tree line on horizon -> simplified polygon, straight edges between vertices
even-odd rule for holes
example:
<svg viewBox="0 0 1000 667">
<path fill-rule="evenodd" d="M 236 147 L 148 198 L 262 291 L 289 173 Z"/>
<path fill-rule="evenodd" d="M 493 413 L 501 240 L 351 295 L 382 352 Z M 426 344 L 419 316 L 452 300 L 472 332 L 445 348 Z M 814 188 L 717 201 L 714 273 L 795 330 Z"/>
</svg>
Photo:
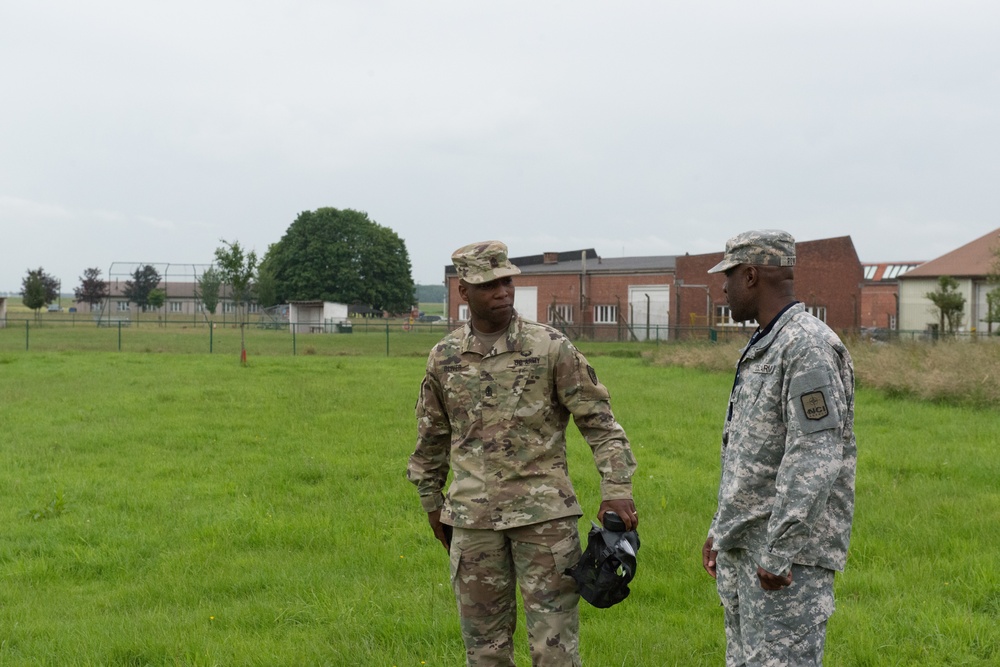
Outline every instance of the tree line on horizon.
<svg viewBox="0 0 1000 667">
<path fill-rule="evenodd" d="M 278 242 L 271 244 L 260 260 L 255 251 L 246 251 L 239 242 L 220 239 L 223 245 L 215 249 L 213 265 L 196 278 L 196 297 L 212 315 L 224 297 L 230 298 L 245 311 L 251 302 L 267 307 L 298 300 L 319 300 L 366 306 L 374 312 L 407 312 L 416 304 L 416 291 L 411 275 L 411 264 L 404 242 L 394 231 L 371 220 L 365 212 L 327 207 L 300 213 Z M 166 294 L 158 286 L 162 277 L 153 265 L 147 264 L 135 268 L 121 294 L 141 309 L 158 309 L 164 305 Z M 40 268 L 28 271 L 22 282 L 21 294 L 24 305 L 36 312 L 59 299 L 59 281 Z M 110 282 L 103 279 L 100 268 L 87 268 L 74 291 L 74 300 L 97 308 L 110 297 Z"/>
</svg>

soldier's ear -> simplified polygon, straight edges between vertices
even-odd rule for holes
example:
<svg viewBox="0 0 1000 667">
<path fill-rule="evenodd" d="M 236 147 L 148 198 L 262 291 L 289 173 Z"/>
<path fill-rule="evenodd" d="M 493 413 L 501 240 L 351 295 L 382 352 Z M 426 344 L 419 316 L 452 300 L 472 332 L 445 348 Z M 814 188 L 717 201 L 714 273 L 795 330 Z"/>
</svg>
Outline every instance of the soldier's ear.
<svg viewBox="0 0 1000 667">
<path fill-rule="evenodd" d="M 750 265 L 745 267 L 745 271 L 744 280 L 747 287 L 752 287 L 759 283 L 760 277 L 760 273 L 758 267 Z"/>
<path fill-rule="evenodd" d="M 468 290 L 467 286 L 464 281 L 459 280 L 458 288 L 459 294 L 463 301 L 468 302 Z"/>
</svg>

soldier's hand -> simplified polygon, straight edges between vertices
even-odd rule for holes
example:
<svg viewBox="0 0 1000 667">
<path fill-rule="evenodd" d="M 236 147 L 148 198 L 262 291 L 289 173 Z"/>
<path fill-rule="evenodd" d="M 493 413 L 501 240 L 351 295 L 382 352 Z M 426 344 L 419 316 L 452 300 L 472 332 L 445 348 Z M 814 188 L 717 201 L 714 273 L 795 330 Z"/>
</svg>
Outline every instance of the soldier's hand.
<svg viewBox="0 0 1000 667">
<path fill-rule="evenodd" d="M 714 538 L 708 536 L 702 548 L 702 564 L 707 573 L 715 579 L 717 576 L 716 566 L 717 562 L 717 551 L 713 550 L 714 542 Z"/>
<path fill-rule="evenodd" d="M 790 569 L 787 575 L 783 577 L 769 572 L 758 566 L 757 575 L 762 589 L 766 590 L 775 591 L 788 586 L 792 584 L 792 572 Z"/>
<path fill-rule="evenodd" d="M 428 520 L 436 538 L 440 541 L 446 550 L 450 552 L 451 532 L 451 526 L 442 523 L 440 519 L 441 510 L 439 509 L 428 513 Z"/>
<path fill-rule="evenodd" d="M 634 530 L 638 525 L 637 511 L 633 499 L 619 499 L 615 500 L 606 500 L 601 503 L 598 513 L 598 519 L 603 523 L 603 519 L 605 511 L 613 511 L 623 520 L 626 525 L 626 530 Z"/>
</svg>

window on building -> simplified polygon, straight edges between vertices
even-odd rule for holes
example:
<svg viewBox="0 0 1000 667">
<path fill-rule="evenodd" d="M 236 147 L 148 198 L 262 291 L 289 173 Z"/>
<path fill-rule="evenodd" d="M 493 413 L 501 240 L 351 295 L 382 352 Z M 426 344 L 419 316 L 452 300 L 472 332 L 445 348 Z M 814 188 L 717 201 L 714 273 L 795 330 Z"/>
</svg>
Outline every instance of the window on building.
<svg viewBox="0 0 1000 667">
<path fill-rule="evenodd" d="M 864 279 L 871 280 L 875 277 L 878 267 L 877 265 L 866 265 L 864 268 Z"/>
<path fill-rule="evenodd" d="M 897 330 L 897 319 L 895 314 L 889 314 L 889 329 L 893 330 Z"/>
<path fill-rule="evenodd" d="M 548 309 L 548 322 L 551 324 L 573 324 L 573 306 L 569 304 L 551 304 Z"/>
<path fill-rule="evenodd" d="M 825 322 L 826 320 L 826 306 L 807 306 L 805 309 L 808 313 Z"/>
<path fill-rule="evenodd" d="M 458 321 L 468 321 L 470 318 L 469 308 L 467 304 L 460 304 L 458 310 Z"/>
<path fill-rule="evenodd" d="M 250 303 L 247 308 L 247 312 L 251 314 L 255 314 L 259 312 L 260 308 L 259 309 L 259 304 L 255 303 Z"/>
<path fill-rule="evenodd" d="M 127 301 L 118 301 L 116 305 L 118 312 L 126 312 L 130 310 L 130 303 Z"/>
<path fill-rule="evenodd" d="M 179 313 L 183 312 L 183 303 L 179 301 L 171 301 L 169 305 L 170 305 L 170 313 Z"/>
<path fill-rule="evenodd" d="M 236 307 L 234 303 L 230 301 L 225 301 L 227 302 L 223 302 L 223 313 L 233 313 L 236 311 Z"/>
<path fill-rule="evenodd" d="M 883 280 L 895 279 L 900 275 L 909 271 L 919 265 L 916 264 L 904 264 L 902 265 L 888 265 L 883 275 Z"/>
<path fill-rule="evenodd" d="M 617 322 L 618 316 L 618 310 L 616 305 L 598 305 L 594 307 L 594 324 L 613 324 Z"/>
</svg>

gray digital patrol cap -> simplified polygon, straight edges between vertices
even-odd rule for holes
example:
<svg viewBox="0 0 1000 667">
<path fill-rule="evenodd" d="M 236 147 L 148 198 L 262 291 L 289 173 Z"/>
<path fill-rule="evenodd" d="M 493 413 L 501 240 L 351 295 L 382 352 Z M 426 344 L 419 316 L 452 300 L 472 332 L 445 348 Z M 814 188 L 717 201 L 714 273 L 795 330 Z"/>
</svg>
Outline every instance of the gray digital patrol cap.
<svg viewBox="0 0 1000 667">
<path fill-rule="evenodd" d="M 725 254 L 721 262 L 708 270 L 708 273 L 724 272 L 740 264 L 759 266 L 794 267 L 796 262 L 795 247 L 795 240 L 789 233 L 779 230 L 751 230 L 730 238 L 726 244 Z"/>
</svg>

